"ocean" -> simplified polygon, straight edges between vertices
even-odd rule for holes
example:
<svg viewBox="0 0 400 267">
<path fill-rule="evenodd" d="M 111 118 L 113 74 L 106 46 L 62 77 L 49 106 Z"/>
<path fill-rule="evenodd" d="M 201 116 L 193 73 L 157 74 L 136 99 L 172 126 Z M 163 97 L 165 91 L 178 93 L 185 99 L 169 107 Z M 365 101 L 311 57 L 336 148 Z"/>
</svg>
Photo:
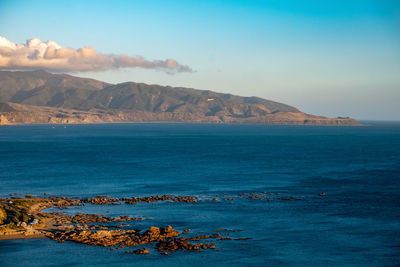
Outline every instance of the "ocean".
<svg viewBox="0 0 400 267">
<path fill-rule="evenodd" d="M 89 125 L 29 125 L 0 127 L 0 198 L 12 193 L 41 196 L 45 193 L 62 196 L 92 197 L 98 194 L 116 197 L 148 196 L 166 194 L 195 196 L 202 200 L 218 197 L 220 201 L 201 201 L 197 203 L 162 202 L 115 206 L 85 206 L 68 208 L 65 213 L 100 213 L 108 216 L 131 215 L 152 219 L 134 223 L 136 229 L 146 229 L 151 225 L 164 227 L 169 225 L 178 230 L 189 228 L 195 233 L 206 234 L 221 228 L 237 230 L 229 234 L 232 240 L 213 241 L 219 250 L 206 250 L 201 252 L 177 251 L 168 256 L 161 255 L 151 247 L 148 255 L 127 254 L 122 251 L 70 242 L 58 243 L 48 239 L 10 240 L 0 241 L 0 266 L 177 266 L 281 266 L 400 266 L 400 122 L 368 122 L 369 126 L 361 127 L 286 126 L 268 125 L 160 123 L 101 124 Z M 269 195 L 272 201 L 248 198 L 253 193 Z M 235 238 L 251 238 L 244 241 Z"/>
</svg>

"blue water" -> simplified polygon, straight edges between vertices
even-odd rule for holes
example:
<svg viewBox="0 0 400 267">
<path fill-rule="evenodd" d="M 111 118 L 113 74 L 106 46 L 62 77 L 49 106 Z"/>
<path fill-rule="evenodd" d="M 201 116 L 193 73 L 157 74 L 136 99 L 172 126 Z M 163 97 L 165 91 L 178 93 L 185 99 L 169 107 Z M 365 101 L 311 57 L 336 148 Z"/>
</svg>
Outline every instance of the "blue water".
<svg viewBox="0 0 400 267">
<path fill-rule="evenodd" d="M 289 265 L 300 266 L 394 266 L 400 263 L 400 123 L 373 122 L 367 127 L 331 127 L 152 123 L 89 125 L 40 125 L 0 127 L 0 197 L 6 197 L 10 193 L 41 195 L 45 192 L 54 195 L 86 197 L 98 194 L 116 197 L 164 194 L 191 195 L 206 198 L 225 193 L 229 196 L 236 196 L 241 193 L 260 192 L 276 193 L 281 196 L 292 196 L 302 198 L 297 201 L 265 201 L 242 198 L 234 201 L 187 203 L 160 203 L 114 206 L 86 206 L 67 209 L 68 214 L 80 211 L 115 216 L 124 214 L 152 219 L 137 223 L 136 228 L 145 229 L 151 225 L 162 226 L 170 225 L 179 230 L 190 227 L 194 233 L 211 233 L 218 228 L 242 229 L 229 235 L 233 238 L 250 237 L 246 242 L 236 240 L 216 241 L 216 246 L 222 251 L 176 252 L 170 256 L 162 256 L 152 250 L 150 255 L 137 255 L 69 242 L 61 243 L 43 239 L 0 241 L 0 266 L 148 266 L 161 264 L 167 266 L 183 265 L 204 266 L 244 265 L 265 266 Z M 326 197 L 318 196 L 325 191 Z"/>
</svg>

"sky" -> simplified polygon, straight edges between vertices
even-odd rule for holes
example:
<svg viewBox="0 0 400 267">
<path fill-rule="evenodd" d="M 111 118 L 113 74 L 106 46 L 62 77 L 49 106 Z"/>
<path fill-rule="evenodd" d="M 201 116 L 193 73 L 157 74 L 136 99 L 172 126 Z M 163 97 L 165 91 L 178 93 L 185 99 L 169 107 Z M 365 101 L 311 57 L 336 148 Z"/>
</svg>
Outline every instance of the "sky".
<svg viewBox="0 0 400 267">
<path fill-rule="evenodd" d="M 211 90 L 245 96 L 256 96 L 292 105 L 307 113 L 332 117 L 347 116 L 362 120 L 400 120 L 400 1 L 370 0 L 346 0 L 318 1 L 314 0 L 226 1 L 191 0 L 95 1 L 38 1 L 0 0 L 0 35 L 11 43 L 12 48 L 6 47 L 4 39 L 0 40 L 0 69 L 28 69 L 37 68 L 48 69 L 52 72 L 65 72 L 76 76 L 93 78 L 113 83 L 131 81 Z M 40 46 L 42 50 L 36 53 L 31 52 Z"/>
</svg>

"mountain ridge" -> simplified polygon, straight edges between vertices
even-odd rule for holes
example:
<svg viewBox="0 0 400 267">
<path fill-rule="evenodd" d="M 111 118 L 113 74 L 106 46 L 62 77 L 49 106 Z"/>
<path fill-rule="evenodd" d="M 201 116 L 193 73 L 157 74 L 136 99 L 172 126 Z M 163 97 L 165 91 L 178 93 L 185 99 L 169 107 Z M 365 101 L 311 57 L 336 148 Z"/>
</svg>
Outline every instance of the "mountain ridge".
<svg viewBox="0 0 400 267">
<path fill-rule="evenodd" d="M 96 123 L 104 120 L 109 123 L 114 120 L 119 122 L 142 121 L 218 122 L 237 123 L 260 123 L 289 124 L 360 125 L 357 121 L 347 118 L 340 118 L 332 119 L 303 113 L 294 107 L 281 103 L 256 97 L 245 97 L 190 88 L 165 86 L 131 82 L 112 84 L 92 79 L 77 77 L 65 74 L 53 74 L 43 71 L 0 71 L 0 102 L 5 103 L 0 111 L 4 120 L 6 115 L 8 123 L 24 123 L 23 116 L 15 114 L 30 109 L 40 113 L 39 123 L 50 123 L 43 119 L 47 110 L 49 118 L 55 114 L 57 108 L 63 110 L 73 110 L 73 112 L 66 112 L 70 118 L 62 123 L 90 123 L 90 118 L 80 122 L 79 113 L 90 112 Z M 35 123 L 30 115 L 29 123 Z M 47 109 L 35 108 L 36 107 L 48 107 Z M 77 118 L 72 118 L 74 113 Z M 140 114 L 145 117 L 140 119 Z M 13 111 L 7 111 L 10 107 Z M 107 120 L 104 114 L 108 114 Z"/>
</svg>

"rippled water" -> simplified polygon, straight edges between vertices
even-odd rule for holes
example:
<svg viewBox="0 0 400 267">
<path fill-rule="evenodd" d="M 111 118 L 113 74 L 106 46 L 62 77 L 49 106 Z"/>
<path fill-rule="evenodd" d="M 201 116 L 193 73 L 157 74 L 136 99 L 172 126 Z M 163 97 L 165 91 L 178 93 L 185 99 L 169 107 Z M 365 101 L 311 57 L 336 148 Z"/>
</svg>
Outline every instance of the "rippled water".
<svg viewBox="0 0 400 267">
<path fill-rule="evenodd" d="M 225 193 L 229 196 L 236 196 L 241 193 L 261 192 L 302 198 L 297 201 L 237 199 L 233 201 L 186 203 L 160 203 L 114 206 L 88 206 L 70 208 L 67 212 L 101 213 L 109 216 L 126 215 L 147 217 L 153 219 L 136 223 L 135 228 L 144 229 L 152 225 L 163 226 L 170 225 L 179 230 L 190 228 L 196 233 L 208 234 L 219 228 L 239 229 L 243 231 L 231 233 L 231 238 L 250 237 L 246 242 L 236 240 L 214 241 L 221 251 L 177 252 L 170 256 L 163 256 L 152 250 L 150 255 L 136 255 L 68 242 L 60 244 L 46 239 L 0 241 L 0 266 L 82 266 L 93 265 L 122 266 L 126 265 L 145 266 L 159 264 L 170 266 L 179 265 L 287 265 L 310 266 L 333 265 L 391 266 L 399 264 L 400 244 L 400 123 L 374 123 L 367 127 L 330 127 L 194 124 L 141 123 L 137 124 L 8 126 L 0 128 L 0 196 L 5 197 L 10 193 L 41 195 L 45 192 L 54 195 L 87 197 L 98 194 L 116 197 L 164 194 L 191 195 L 206 198 Z M 326 197 L 318 196 L 325 191 Z"/>
</svg>

